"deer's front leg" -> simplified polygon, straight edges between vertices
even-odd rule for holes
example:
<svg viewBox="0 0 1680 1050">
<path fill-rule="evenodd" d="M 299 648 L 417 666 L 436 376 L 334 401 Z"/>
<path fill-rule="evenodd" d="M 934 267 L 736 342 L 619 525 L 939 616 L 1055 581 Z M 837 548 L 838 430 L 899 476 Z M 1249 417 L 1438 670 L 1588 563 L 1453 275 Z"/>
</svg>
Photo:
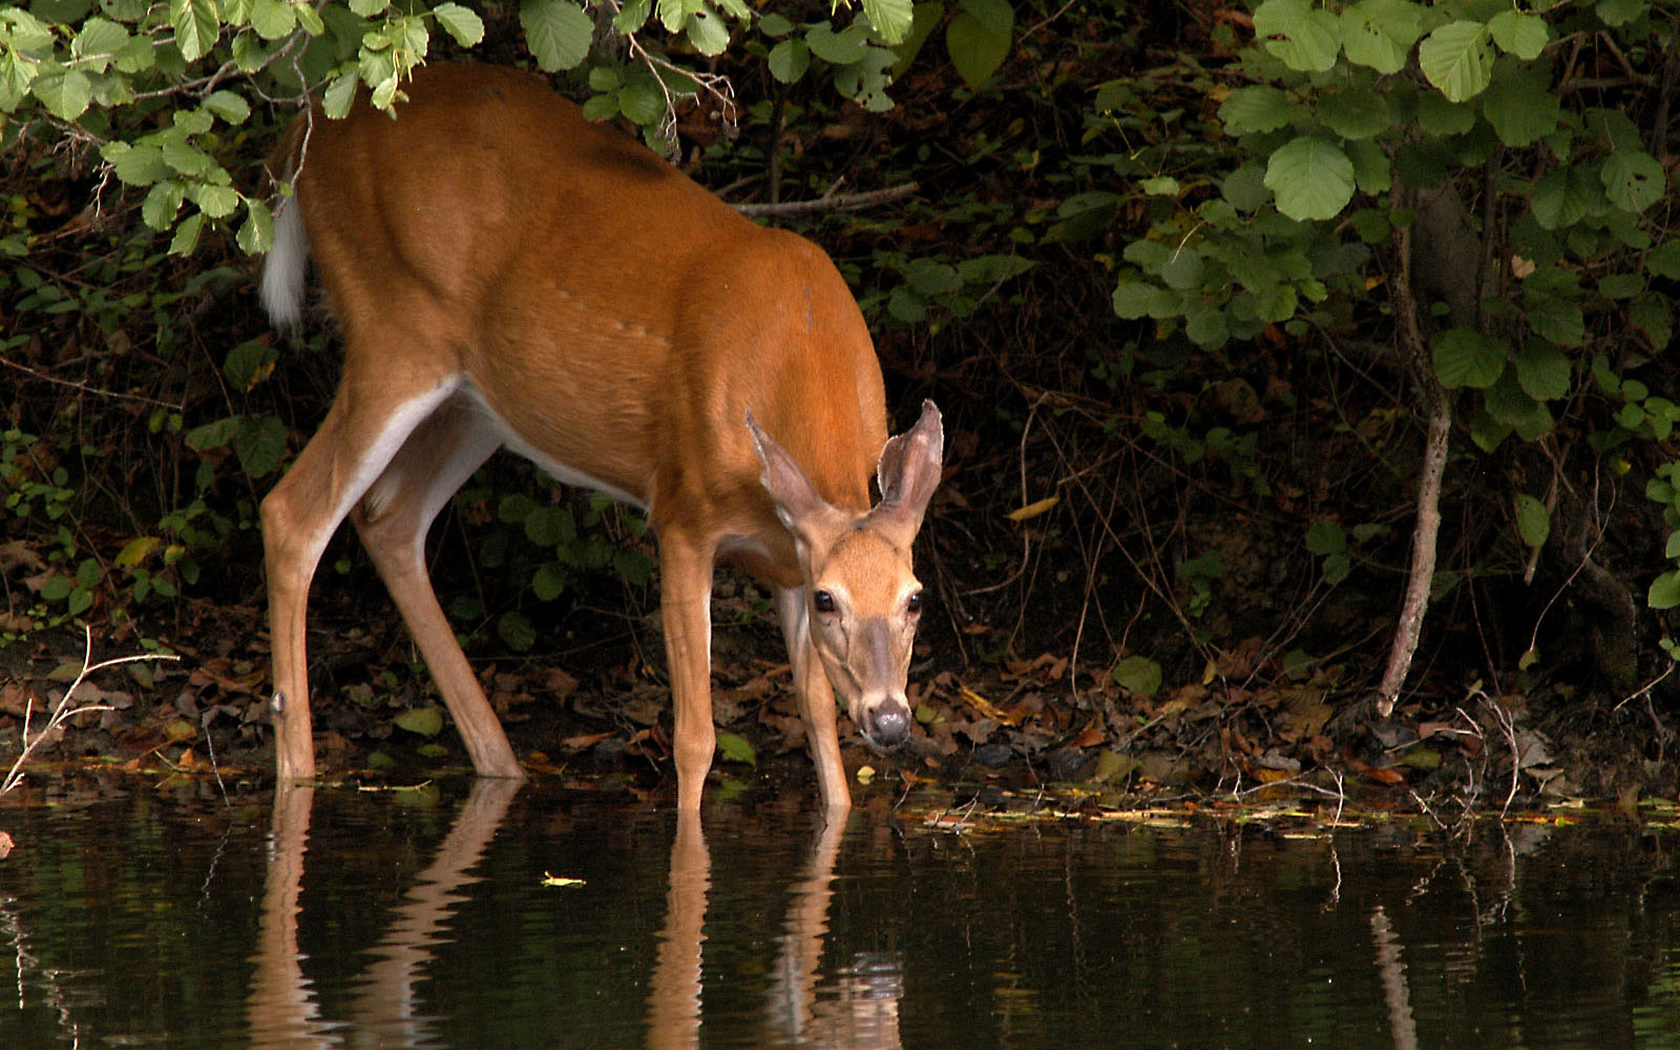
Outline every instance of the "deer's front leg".
<svg viewBox="0 0 1680 1050">
<path fill-rule="evenodd" d="M 832 685 L 810 638 L 809 615 L 804 588 L 776 588 L 775 601 L 789 656 L 801 717 L 805 724 L 809 747 L 816 769 L 823 804 L 830 813 L 844 813 L 851 805 L 845 771 L 840 755 L 837 725 L 837 706 Z"/>
<path fill-rule="evenodd" d="M 710 690 L 710 597 L 714 559 L 711 549 L 697 546 L 681 533 L 660 536 L 661 610 L 674 707 L 674 750 L 678 779 L 678 804 L 682 811 L 698 811 L 703 785 L 711 764 L 716 742 Z"/>
</svg>

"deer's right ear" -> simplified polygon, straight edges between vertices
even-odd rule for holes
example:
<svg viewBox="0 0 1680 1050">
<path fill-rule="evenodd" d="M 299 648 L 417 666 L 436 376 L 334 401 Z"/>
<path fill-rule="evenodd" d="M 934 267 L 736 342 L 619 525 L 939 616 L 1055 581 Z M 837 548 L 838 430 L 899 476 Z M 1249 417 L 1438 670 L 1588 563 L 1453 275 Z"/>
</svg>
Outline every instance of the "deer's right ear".
<svg viewBox="0 0 1680 1050">
<path fill-rule="evenodd" d="M 881 500 L 871 515 L 876 526 L 900 532 L 906 544 L 915 537 L 942 474 L 943 434 L 941 413 L 931 400 L 924 400 L 921 417 L 911 429 L 888 440 L 882 451 L 877 468 L 877 482 L 881 492 Z"/>
<path fill-rule="evenodd" d="M 749 409 L 744 420 L 753 440 L 755 450 L 763 466 L 761 482 L 772 497 L 778 518 L 801 545 L 808 548 L 814 535 L 822 528 L 831 528 L 842 515 L 819 494 L 798 462 L 760 427 Z"/>
</svg>

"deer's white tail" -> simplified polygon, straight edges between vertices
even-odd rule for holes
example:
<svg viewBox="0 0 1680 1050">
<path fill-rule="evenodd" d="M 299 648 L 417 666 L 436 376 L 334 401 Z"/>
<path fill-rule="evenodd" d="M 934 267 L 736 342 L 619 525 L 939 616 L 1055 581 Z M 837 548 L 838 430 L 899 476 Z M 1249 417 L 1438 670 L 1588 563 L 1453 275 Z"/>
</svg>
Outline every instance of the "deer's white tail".
<svg viewBox="0 0 1680 1050">
<path fill-rule="evenodd" d="M 283 201 L 275 217 L 275 241 L 264 262 L 260 285 L 260 297 L 273 325 L 280 329 L 288 329 L 299 325 L 302 318 L 310 243 L 302 215 L 294 197 Z"/>
</svg>

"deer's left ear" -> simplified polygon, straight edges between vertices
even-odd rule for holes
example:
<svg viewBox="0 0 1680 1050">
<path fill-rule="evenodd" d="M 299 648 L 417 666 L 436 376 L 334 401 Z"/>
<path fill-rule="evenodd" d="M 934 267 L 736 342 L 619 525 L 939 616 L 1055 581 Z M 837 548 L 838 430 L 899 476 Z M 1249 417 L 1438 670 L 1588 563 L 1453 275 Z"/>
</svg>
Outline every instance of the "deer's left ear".
<svg viewBox="0 0 1680 1050">
<path fill-rule="evenodd" d="M 821 497 L 798 462 L 760 427 L 749 410 L 744 418 L 763 468 L 761 482 L 772 497 L 778 518 L 802 547 L 808 549 L 818 534 L 838 528 L 844 515 Z"/>
<path fill-rule="evenodd" d="M 918 532 L 930 501 L 942 475 L 943 434 L 941 413 L 931 400 L 924 400 L 920 419 L 911 429 L 888 440 L 881 453 L 876 477 L 883 498 L 870 515 L 871 524 L 908 546 Z"/>
</svg>

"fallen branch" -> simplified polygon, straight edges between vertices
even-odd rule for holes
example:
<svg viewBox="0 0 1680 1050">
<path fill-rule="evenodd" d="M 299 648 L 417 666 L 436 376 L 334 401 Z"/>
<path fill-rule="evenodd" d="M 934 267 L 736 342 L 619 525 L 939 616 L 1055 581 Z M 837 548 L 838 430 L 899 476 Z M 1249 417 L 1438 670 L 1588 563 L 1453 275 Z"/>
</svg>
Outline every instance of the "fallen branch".
<svg viewBox="0 0 1680 1050">
<path fill-rule="evenodd" d="M 180 660 L 179 656 L 171 654 L 146 654 L 108 659 L 95 664 L 91 662 L 91 629 L 85 629 L 84 658 L 80 672 L 51 713 L 46 726 L 31 738 L 30 723 L 33 710 L 33 699 L 26 706 L 21 739 L 23 747 L 0 786 L 0 796 L 19 786 L 24 778 L 23 767 L 34 750 L 57 729 L 61 728 L 70 717 L 79 714 L 114 710 L 108 705 L 92 704 L 83 706 L 73 703 L 77 691 L 91 674 L 124 664 L 148 660 Z"/>
</svg>

